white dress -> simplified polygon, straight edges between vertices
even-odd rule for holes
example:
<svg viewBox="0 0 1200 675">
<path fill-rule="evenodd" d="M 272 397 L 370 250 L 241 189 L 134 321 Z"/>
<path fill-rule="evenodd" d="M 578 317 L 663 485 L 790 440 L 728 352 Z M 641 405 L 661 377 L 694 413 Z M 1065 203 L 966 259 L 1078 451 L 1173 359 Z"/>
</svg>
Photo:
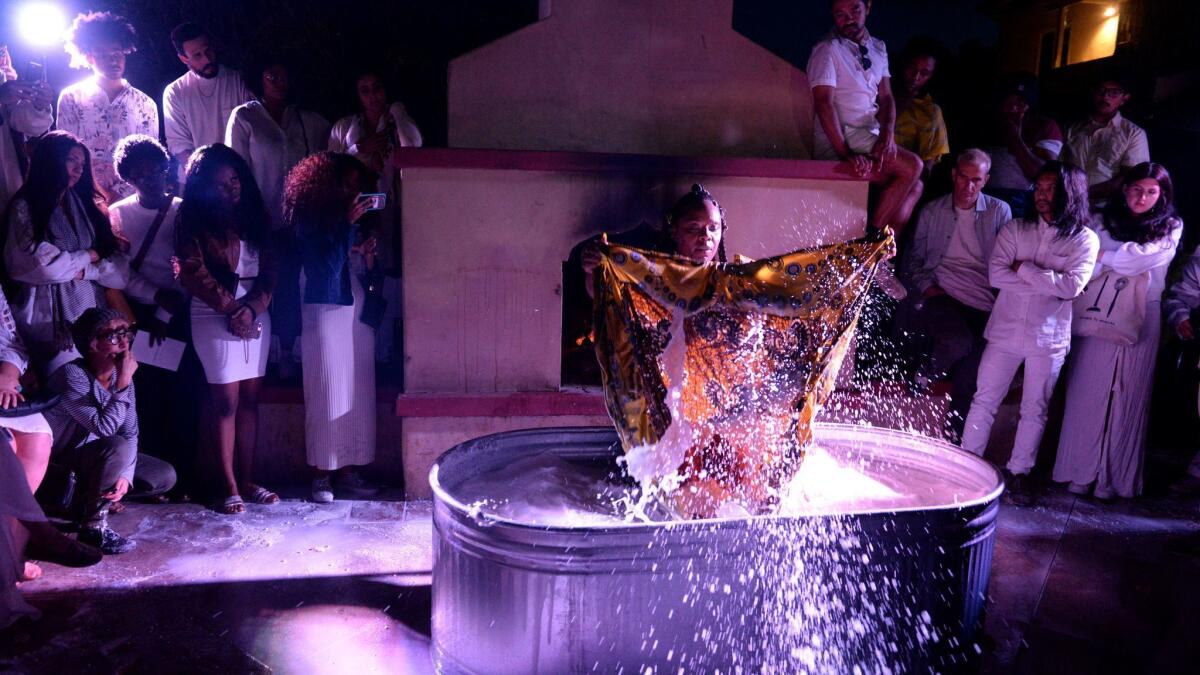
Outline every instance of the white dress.
<svg viewBox="0 0 1200 675">
<path fill-rule="evenodd" d="M 256 319 L 262 326 L 261 335 L 255 339 L 244 340 L 233 335 L 228 329 L 228 317 L 212 309 L 208 304 L 197 298 L 193 298 L 191 306 L 192 331 L 194 347 L 203 366 L 207 381 L 212 384 L 225 384 L 265 376 L 271 332 L 270 313 L 262 312 Z M 241 278 L 234 294 L 235 299 L 243 297 L 249 292 L 259 271 L 259 253 L 242 240 L 237 268 L 233 271 Z"/>
<path fill-rule="evenodd" d="M 363 259 L 357 254 L 351 254 L 351 285 L 354 304 L 350 306 L 331 304 L 302 304 L 301 350 L 305 408 L 306 454 L 308 463 L 319 470 L 334 470 L 347 466 L 360 466 L 374 462 L 376 439 L 375 338 L 374 330 L 359 320 L 365 296 L 359 277 Z"/>
</svg>

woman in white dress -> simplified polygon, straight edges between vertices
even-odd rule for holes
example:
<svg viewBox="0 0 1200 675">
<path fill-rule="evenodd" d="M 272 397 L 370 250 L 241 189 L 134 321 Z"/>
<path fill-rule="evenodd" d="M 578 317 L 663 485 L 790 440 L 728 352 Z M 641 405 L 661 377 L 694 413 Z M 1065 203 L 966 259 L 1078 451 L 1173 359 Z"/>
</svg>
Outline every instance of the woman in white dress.
<svg viewBox="0 0 1200 675">
<path fill-rule="evenodd" d="M 268 229 L 269 219 L 257 186 L 244 159 L 225 145 L 216 144 L 199 148 L 188 161 L 184 196 L 176 229 L 180 282 L 193 297 L 191 308 L 192 340 L 210 386 L 212 421 L 207 427 L 213 430 L 225 489 L 221 510 L 228 514 L 243 513 L 245 500 L 261 504 L 278 503 L 279 496 L 252 481 L 253 456 L 256 444 L 258 416 L 257 403 L 261 379 L 265 373 L 271 325 L 267 310 L 275 283 L 276 267 Z"/>
<path fill-rule="evenodd" d="M 317 471 L 312 486 L 312 499 L 320 504 L 334 501 L 332 474 L 336 472 L 336 489 L 362 497 L 375 491 L 358 474 L 356 468 L 375 461 L 376 431 L 374 329 L 362 321 L 366 295 L 374 275 L 376 239 L 359 231 L 356 223 L 370 209 L 370 202 L 359 197 L 361 188 L 372 177 L 369 169 L 354 157 L 343 153 L 323 152 L 306 158 L 289 173 L 283 207 L 289 225 L 296 231 L 304 281 L 301 343 L 305 405 L 307 461 Z"/>
<path fill-rule="evenodd" d="M 391 360 L 395 317 L 400 305 L 399 266 L 397 203 L 400 197 L 399 177 L 390 160 L 393 149 L 404 147 L 422 147 L 422 135 L 402 103 L 394 101 L 389 104 L 389 95 L 383 80 L 378 73 L 363 72 L 355 80 L 355 94 L 362 111 L 336 121 L 331 131 L 328 149 L 335 152 L 343 152 L 356 157 L 377 174 L 376 191 L 387 194 L 387 203 L 383 209 L 366 217 L 363 222 L 374 231 L 379 240 L 377 260 L 381 270 L 386 276 L 383 281 L 383 292 L 388 301 L 388 310 L 381 323 L 377 341 L 377 358 L 385 362 Z"/>
<path fill-rule="evenodd" d="M 1066 483 L 1073 494 L 1093 494 L 1098 498 L 1133 497 L 1141 493 L 1150 400 L 1162 319 L 1161 303 L 1168 267 L 1174 256 L 1184 228 L 1173 207 L 1173 189 L 1169 173 L 1162 165 L 1146 162 L 1131 169 L 1122 180 L 1122 198 L 1110 200 L 1098 229 L 1100 252 L 1095 273 L 1111 270 L 1123 275 L 1150 273 L 1145 315 L 1137 342 L 1127 347 L 1092 335 L 1075 337 L 1067 375 L 1066 410 L 1052 479 Z"/>
</svg>

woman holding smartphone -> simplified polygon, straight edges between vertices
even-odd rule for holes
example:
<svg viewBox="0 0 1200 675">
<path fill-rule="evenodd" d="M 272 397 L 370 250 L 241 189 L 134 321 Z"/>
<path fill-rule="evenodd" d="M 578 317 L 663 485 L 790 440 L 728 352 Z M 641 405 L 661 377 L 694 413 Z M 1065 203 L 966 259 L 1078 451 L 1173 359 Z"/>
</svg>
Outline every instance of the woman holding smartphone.
<svg viewBox="0 0 1200 675">
<path fill-rule="evenodd" d="M 362 234 L 356 224 L 365 213 L 378 207 L 378 195 L 360 194 L 360 189 L 371 181 L 371 171 L 359 160 L 345 153 L 323 152 L 303 159 L 289 174 L 284 189 L 284 215 L 288 226 L 296 232 L 303 280 L 301 352 L 305 405 L 306 459 L 316 472 L 312 485 L 312 500 L 320 504 L 334 501 L 334 489 L 357 496 L 368 496 L 377 490 L 360 477 L 356 468 L 374 462 L 376 433 L 374 330 L 363 321 L 368 287 L 373 284 L 376 238 Z"/>
<path fill-rule="evenodd" d="M 180 283 L 193 296 L 191 312 L 193 344 L 210 386 L 212 424 L 204 425 L 214 431 L 226 496 L 219 509 L 230 515 L 244 512 L 246 500 L 263 505 L 279 502 L 279 495 L 251 481 L 258 420 L 257 401 L 261 379 L 265 373 L 272 325 L 267 310 L 276 281 L 276 259 L 269 243 L 268 216 L 260 192 L 245 161 L 227 145 L 216 144 L 199 148 L 188 161 L 185 190 L 176 228 Z"/>
</svg>

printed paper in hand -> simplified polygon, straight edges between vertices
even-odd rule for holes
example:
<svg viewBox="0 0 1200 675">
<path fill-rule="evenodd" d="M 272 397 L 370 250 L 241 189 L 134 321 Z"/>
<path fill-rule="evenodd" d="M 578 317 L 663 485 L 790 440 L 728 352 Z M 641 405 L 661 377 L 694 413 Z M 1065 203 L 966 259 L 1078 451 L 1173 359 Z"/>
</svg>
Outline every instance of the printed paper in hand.
<svg viewBox="0 0 1200 675">
<path fill-rule="evenodd" d="M 178 369 L 185 346 L 184 342 L 169 338 L 157 346 L 151 346 L 149 333 L 144 331 L 138 331 L 133 346 L 134 355 L 139 364 L 149 365 L 165 369 L 174 372 Z"/>
</svg>

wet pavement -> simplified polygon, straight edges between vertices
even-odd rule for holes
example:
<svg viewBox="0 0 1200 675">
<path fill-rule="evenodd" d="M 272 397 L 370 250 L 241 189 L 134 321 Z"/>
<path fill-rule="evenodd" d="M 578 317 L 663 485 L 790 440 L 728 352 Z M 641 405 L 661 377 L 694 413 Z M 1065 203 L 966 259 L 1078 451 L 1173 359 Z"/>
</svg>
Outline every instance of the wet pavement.
<svg viewBox="0 0 1200 675">
<path fill-rule="evenodd" d="M 251 505 L 245 517 L 225 517 L 197 505 L 132 505 L 111 521 L 118 531 L 135 534 L 140 546 L 131 554 L 110 557 L 93 568 L 70 570 L 47 564 L 45 578 L 24 586 L 29 600 L 46 614 L 38 626 L 0 641 L 0 672 L 56 673 L 113 672 L 432 673 L 429 656 L 431 537 L 431 510 L 429 502 L 343 501 L 323 507 L 296 499 L 273 506 Z M 982 665 L 983 672 L 1187 672 L 1200 658 L 1200 645 L 1192 637 L 1200 614 L 1200 501 L 1153 497 L 1107 504 L 1045 485 L 1035 506 L 1023 508 L 1004 503 L 999 518 Z"/>
</svg>

